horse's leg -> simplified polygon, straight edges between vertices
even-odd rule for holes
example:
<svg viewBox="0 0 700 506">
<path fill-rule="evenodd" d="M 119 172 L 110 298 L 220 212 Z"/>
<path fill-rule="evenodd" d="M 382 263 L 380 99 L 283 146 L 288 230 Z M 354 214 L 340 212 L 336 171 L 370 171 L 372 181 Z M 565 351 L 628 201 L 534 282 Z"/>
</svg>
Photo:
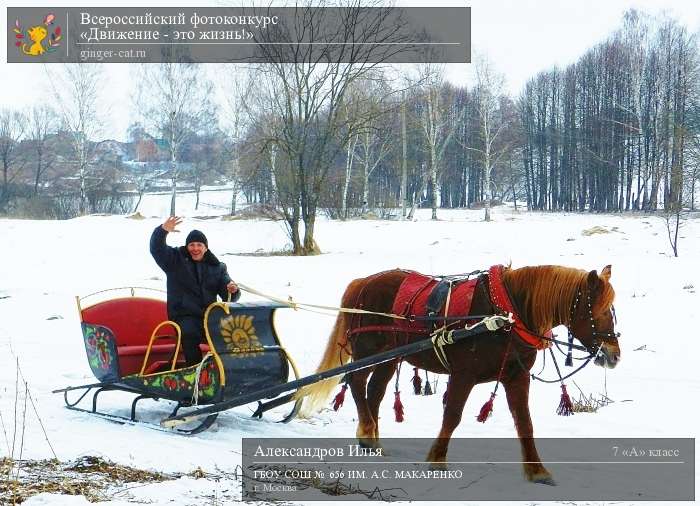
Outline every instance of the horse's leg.
<svg viewBox="0 0 700 506">
<path fill-rule="evenodd" d="M 550 473 L 542 464 L 534 443 L 533 430 L 528 403 L 530 379 L 528 372 L 521 371 L 512 378 L 503 382 L 510 411 L 513 417 L 517 433 L 520 440 L 524 472 L 527 480 L 534 482 L 555 485 Z"/>
<path fill-rule="evenodd" d="M 458 375 L 450 375 L 446 394 L 442 425 L 441 429 L 437 438 L 433 443 L 429 452 L 426 461 L 431 462 L 430 469 L 447 469 L 446 458 L 450 438 L 453 432 L 460 422 L 466 401 L 475 383 L 472 379 L 464 375 L 460 374 Z"/>
<path fill-rule="evenodd" d="M 374 447 L 375 443 L 376 422 L 371 413 L 369 407 L 366 393 L 367 387 L 367 380 L 370 372 L 368 368 L 351 373 L 349 379 L 350 389 L 357 408 L 358 418 L 358 425 L 356 435 L 361 446 L 370 447 Z"/>
<path fill-rule="evenodd" d="M 370 414 L 375 422 L 375 427 L 374 438 L 376 442 L 375 446 L 379 448 L 379 418 L 378 413 L 380 404 L 385 394 L 387 386 L 395 371 L 395 362 L 388 362 L 383 364 L 378 365 L 372 374 L 367 387 L 367 397 Z"/>
</svg>

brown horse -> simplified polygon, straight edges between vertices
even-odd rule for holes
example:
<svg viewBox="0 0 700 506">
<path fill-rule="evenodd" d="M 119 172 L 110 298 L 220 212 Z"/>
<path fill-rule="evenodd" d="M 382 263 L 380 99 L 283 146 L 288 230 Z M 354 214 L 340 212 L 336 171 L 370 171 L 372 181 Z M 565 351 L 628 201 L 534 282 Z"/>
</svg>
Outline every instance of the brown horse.
<svg viewBox="0 0 700 506">
<path fill-rule="evenodd" d="M 521 445 L 525 477 L 530 481 L 554 484 L 550 474 L 542 464 L 535 446 L 528 402 L 530 379 L 529 370 L 536 360 L 537 348 L 529 345 L 514 333 L 515 329 L 485 333 L 445 347 L 449 371 L 431 349 L 403 358 L 411 365 L 437 373 L 450 374 L 445 399 L 442 427 L 427 456 L 427 460 L 434 467 L 445 467 L 449 439 L 460 421 L 467 398 L 474 385 L 495 380 L 500 376 Z M 610 284 L 611 266 L 605 267 L 600 274 L 561 266 L 535 266 L 516 269 L 506 268 L 502 271 L 502 282 L 523 324 L 533 334 L 541 336 L 558 325 L 565 325 L 593 356 L 597 365 L 614 368 L 620 358 L 620 350 L 614 330 L 614 316 L 612 308 L 614 290 Z M 318 372 L 339 366 L 352 358 L 356 360 L 426 337 L 381 330 L 381 326 L 389 326 L 393 323 L 386 316 L 340 313 L 331 334 Z M 399 359 L 349 374 L 349 384 L 358 412 L 357 436 L 361 445 L 380 447 L 378 409 Z M 342 307 L 389 313 L 400 285 L 408 273 L 402 270 L 392 270 L 352 281 L 343 294 Z M 499 312 L 489 296 L 489 276 L 481 275 L 474 291 L 470 315 L 494 314 Z M 331 392 L 341 379 L 337 377 L 308 387 L 305 393 L 309 395 L 304 411 L 308 414 L 324 407 Z M 352 333 L 357 327 L 369 327 L 366 332 Z"/>
</svg>

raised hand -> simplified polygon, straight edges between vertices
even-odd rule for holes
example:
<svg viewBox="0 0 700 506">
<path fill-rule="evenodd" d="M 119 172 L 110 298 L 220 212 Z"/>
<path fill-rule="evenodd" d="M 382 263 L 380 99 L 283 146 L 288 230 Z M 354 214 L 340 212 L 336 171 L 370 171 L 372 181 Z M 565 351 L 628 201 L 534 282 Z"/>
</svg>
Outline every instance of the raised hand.
<svg viewBox="0 0 700 506">
<path fill-rule="evenodd" d="M 165 231 L 170 232 L 180 232 L 175 228 L 182 223 L 183 219 L 177 216 L 170 216 L 161 226 Z"/>
</svg>

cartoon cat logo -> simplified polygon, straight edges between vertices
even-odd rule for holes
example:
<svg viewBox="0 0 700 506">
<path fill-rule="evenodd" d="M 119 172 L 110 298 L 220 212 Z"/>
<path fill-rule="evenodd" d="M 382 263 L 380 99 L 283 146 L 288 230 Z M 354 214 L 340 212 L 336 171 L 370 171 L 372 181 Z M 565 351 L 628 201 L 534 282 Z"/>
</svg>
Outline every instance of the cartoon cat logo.
<svg viewBox="0 0 700 506">
<path fill-rule="evenodd" d="M 48 41 L 44 42 L 50 31 L 55 19 L 55 15 L 50 12 L 45 18 L 42 24 L 30 27 L 24 33 L 20 25 L 19 19 L 16 20 L 14 29 L 16 41 L 15 45 L 21 53 L 31 56 L 37 56 L 55 51 L 60 45 L 60 41 L 62 37 L 60 25 L 52 31 Z"/>
</svg>

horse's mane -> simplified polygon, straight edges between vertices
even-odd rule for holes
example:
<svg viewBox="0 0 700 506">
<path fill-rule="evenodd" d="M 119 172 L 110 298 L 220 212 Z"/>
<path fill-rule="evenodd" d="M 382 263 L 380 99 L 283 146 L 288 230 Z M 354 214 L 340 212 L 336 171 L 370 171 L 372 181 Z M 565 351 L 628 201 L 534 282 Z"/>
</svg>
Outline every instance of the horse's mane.
<svg viewBox="0 0 700 506">
<path fill-rule="evenodd" d="M 544 333 L 559 324 L 569 325 L 571 318 L 571 313 L 577 295 L 580 291 L 581 297 L 575 311 L 584 310 L 583 304 L 586 300 L 589 292 L 588 279 L 588 272 L 584 270 L 554 265 L 546 265 L 512 269 L 508 267 L 504 270 L 503 277 L 517 310 L 521 312 L 521 319 L 535 332 Z M 614 299 L 614 291 L 610 283 L 604 281 L 602 291 L 591 298 L 594 317 L 609 308 Z"/>
</svg>

